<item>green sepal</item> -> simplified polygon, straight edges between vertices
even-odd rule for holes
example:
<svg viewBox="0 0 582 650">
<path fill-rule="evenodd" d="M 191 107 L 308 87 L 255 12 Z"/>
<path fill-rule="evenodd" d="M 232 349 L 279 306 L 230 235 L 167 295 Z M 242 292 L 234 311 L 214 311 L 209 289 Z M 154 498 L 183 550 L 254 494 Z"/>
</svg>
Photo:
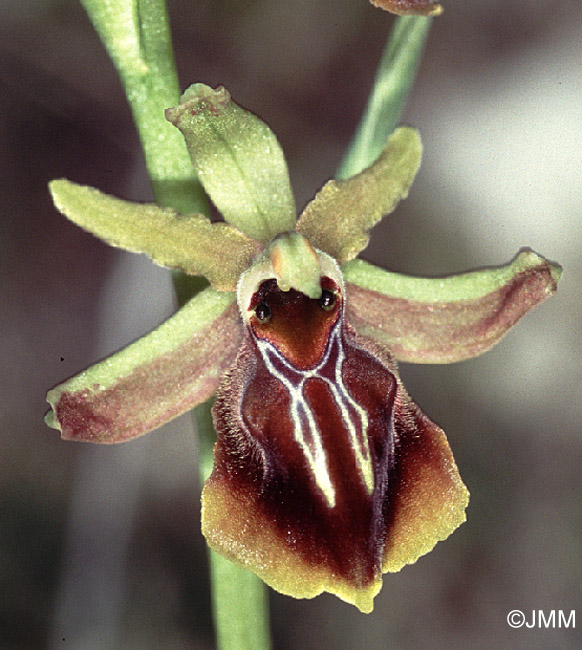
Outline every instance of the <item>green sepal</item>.
<svg viewBox="0 0 582 650">
<path fill-rule="evenodd" d="M 47 425 L 61 430 L 63 439 L 103 443 L 115 443 L 130 440 L 157 428 L 212 396 L 224 374 L 233 363 L 242 338 L 242 330 L 233 292 L 218 292 L 208 287 L 187 303 L 175 314 L 156 329 L 115 354 L 94 365 L 49 391 L 46 397 L 52 408 L 45 418 Z"/>
<path fill-rule="evenodd" d="M 359 259 L 344 264 L 342 268 L 347 286 L 347 304 L 349 320 L 358 332 L 390 347 L 398 360 L 416 363 L 450 363 L 475 357 L 494 346 L 516 322 L 532 308 L 555 293 L 562 268 L 546 260 L 529 249 L 523 249 L 511 262 L 503 266 L 487 268 L 441 278 L 420 278 L 389 272 Z"/>
<path fill-rule="evenodd" d="M 271 129 L 261 120 L 233 102 L 227 90 L 221 87 L 214 90 L 203 84 L 193 84 L 182 96 L 178 107 L 166 110 L 166 116 L 183 134 L 196 172 L 206 191 L 226 221 L 234 225 L 249 236 L 264 243 L 268 242 L 278 234 L 294 228 L 296 215 L 294 198 L 291 190 L 287 166 L 281 147 Z"/>
<path fill-rule="evenodd" d="M 143 204 L 125 201 L 103 193 L 91 187 L 83 186 L 63 179 L 52 181 L 49 186 L 56 208 L 76 224 L 112 245 L 133 252 L 146 254 L 155 262 L 161 265 L 181 270 L 189 275 L 204 275 L 217 290 L 235 291 L 238 278 L 261 249 L 259 243 L 245 235 L 234 227 L 225 223 L 212 223 L 203 215 L 183 215 L 169 208 L 163 208 L 155 204 Z"/>
<path fill-rule="evenodd" d="M 409 188 L 420 165 L 422 149 L 419 133 L 414 129 L 402 127 L 395 130 L 388 140 L 379 158 L 364 172 L 345 180 L 332 180 L 326 183 L 319 193 L 306 207 L 297 224 L 297 230 L 307 237 L 313 246 L 331 255 L 341 264 L 354 258 L 368 245 L 371 228 L 385 215 L 393 211 L 401 199 L 406 198 Z"/>
</svg>

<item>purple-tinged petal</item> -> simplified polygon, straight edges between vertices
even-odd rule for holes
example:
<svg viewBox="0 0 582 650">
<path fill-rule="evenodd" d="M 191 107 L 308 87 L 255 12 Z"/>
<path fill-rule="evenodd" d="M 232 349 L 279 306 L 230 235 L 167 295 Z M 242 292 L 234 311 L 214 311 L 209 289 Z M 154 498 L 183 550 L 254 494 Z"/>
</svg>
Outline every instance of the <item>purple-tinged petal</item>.
<svg viewBox="0 0 582 650">
<path fill-rule="evenodd" d="M 49 391 L 46 397 L 53 410 L 47 413 L 47 425 L 61 430 L 63 439 L 101 443 L 115 443 L 127 441 L 147 433 L 176 417 L 212 396 L 225 372 L 232 364 L 241 340 L 241 327 L 233 293 L 220 293 L 208 287 L 190 301 L 162 325 L 134 343 Z"/>
<path fill-rule="evenodd" d="M 213 413 L 218 434 L 213 472 L 203 489 L 202 530 L 210 546 L 241 566 L 251 570 L 277 590 L 294 597 L 311 598 L 326 590 L 366 612 L 372 611 L 374 597 L 380 589 L 382 573 L 415 561 L 464 521 L 468 494 L 461 480 L 443 432 L 414 405 L 402 387 L 391 352 L 357 334 L 343 319 L 343 283 L 338 268 L 330 276 L 321 277 L 322 297 L 314 300 L 293 289 L 283 293 L 272 278 L 260 283 L 248 306 L 239 304 L 248 328 L 235 365 L 219 388 Z"/>
<path fill-rule="evenodd" d="M 431 16 L 437 16 L 441 14 L 443 10 L 441 5 L 430 0 L 370 0 L 373 5 L 394 14 L 404 16 L 404 15 Z"/>
<path fill-rule="evenodd" d="M 531 309 L 555 293 L 562 269 L 528 249 L 523 249 L 511 262 L 504 266 L 488 268 L 442 278 L 419 278 L 389 272 L 360 260 L 353 260 L 342 267 L 347 285 L 347 304 L 349 321 L 359 332 L 390 348 L 399 361 L 418 363 L 450 363 L 474 357 L 486 351 L 496 344 L 513 325 Z"/>
<path fill-rule="evenodd" d="M 295 228 L 308 239 L 312 246 L 329 254 L 341 264 L 356 257 L 368 244 L 371 229 L 383 216 L 392 212 L 400 201 L 407 197 L 409 188 L 420 165 L 422 148 L 419 134 L 415 129 L 400 127 L 392 133 L 378 158 L 370 167 L 348 179 L 327 182 L 312 201 L 305 208 Z"/>
</svg>

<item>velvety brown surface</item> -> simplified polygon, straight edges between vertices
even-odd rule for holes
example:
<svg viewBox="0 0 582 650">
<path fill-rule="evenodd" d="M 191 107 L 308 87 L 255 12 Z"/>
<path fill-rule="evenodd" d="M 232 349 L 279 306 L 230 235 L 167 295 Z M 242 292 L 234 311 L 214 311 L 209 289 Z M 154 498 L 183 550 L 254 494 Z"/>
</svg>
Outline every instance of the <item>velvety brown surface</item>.
<svg viewBox="0 0 582 650">
<path fill-rule="evenodd" d="M 307 602 L 271 593 L 271 622 L 276 650 L 348 650 L 504 648 L 580 650 L 582 629 L 511 629 L 505 619 L 512 608 L 573 609 L 582 601 L 580 379 L 582 303 L 580 299 L 582 230 L 580 224 L 582 149 L 580 38 L 582 2 L 531 0 L 519 3 L 448 0 L 443 15 L 433 21 L 423 61 L 403 121 L 420 129 L 425 147 L 423 166 L 407 200 L 374 233 L 365 258 L 393 271 L 422 275 L 444 274 L 506 261 L 525 244 L 565 266 L 558 294 L 526 318 L 494 350 L 472 361 L 444 366 L 403 366 L 400 370 L 413 397 L 444 427 L 471 495 L 467 523 L 447 542 L 412 566 L 387 577 L 370 616 L 327 595 Z M 3 208 L 0 265 L 2 375 L 1 540 L 0 647 L 12 650 L 110 647 L 119 650 L 198 650 L 214 647 L 204 540 L 200 536 L 195 436 L 186 417 L 167 430 L 125 445 L 98 447 L 63 442 L 43 421 L 46 389 L 151 329 L 164 318 L 147 296 L 170 288 L 140 272 L 141 301 L 130 303 L 137 288 L 118 260 L 132 257 L 110 249 L 69 223 L 53 209 L 46 183 L 61 175 L 131 200 L 151 201 L 138 141 L 116 73 L 79 2 L 3 0 L 0 4 L 0 128 Z M 249 3 L 169 1 L 181 88 L 195 81 L 224 85 L 248 108 L 271 124 L 287 155 L 299 206 L 304 205 L 334 173 L 362 111 L 392 18 L 365 1 L 280 3 L 264 0 Z M 124 506 L 131 491 L 138 491 L 138 509 L 129 515 Z M 120 336 L 114 310 L 124 306 L 127 329 Z M 112 569 L 109 553 L 118 548 L 126 560 Z M 78 549 L 84 556 L 71 572 L 71 549 Z M 82 520 L 74 519 L 73 499 L 79 504 Z"/>
<path fill-rule="evenodd" d="M 373 491 L 367 492 L 342 413 L 328 385 L 318 377 L 306 379 L 302 393 L 313 411 L 327 458 L 329 475 L 337 497 L 333 507 L 326 501 L 316 481 L 314 472 L 294 436 L 289 393 L 283 383 L 269 372 L 250 333 L 246 337 L 234 368 L 220 387 L 213 413 L 219 437 L 215 450 L 215 468 L 203 492 L 203 530 L 211 546 L 260 575 L 269 584 L 284 593 L 305 597 L 327 590 L 369 612 L 373 597 L 379 588 L 382 570 L 394 570 L 414 560 L 463 522 L 467 496 L 443 433 L 411 403 L 398 379 L 390 353 L 360 336 L 345 324 L 341 337 L 344 358 L 341 370 L 343 382 L 349 394 L 367 412 L 368 430 L 358 441 L 370 451 L 373 469 Z M 260 299 L 276 306 L 267 328 L 288 313 L 293 316 L 293 328 L 276 330 L 278 338 L 289 332 L 293 340 L 300 324 L 298 303 L 309 302 L 319 308 L 316 301 L 271 289 L 260 294 Z M 332 367 L 336 363 L 333 347 L 330 356 Z M 353 407 L 347 407 L 350 418 L 354 416 Z"/>
</svg>

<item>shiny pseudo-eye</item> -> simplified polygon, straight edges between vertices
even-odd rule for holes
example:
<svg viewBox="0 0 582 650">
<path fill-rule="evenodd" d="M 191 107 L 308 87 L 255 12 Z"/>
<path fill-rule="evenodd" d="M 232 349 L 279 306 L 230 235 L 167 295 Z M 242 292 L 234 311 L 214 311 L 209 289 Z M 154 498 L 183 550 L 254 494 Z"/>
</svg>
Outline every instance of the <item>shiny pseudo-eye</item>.
<svg viewBox="0 0 582 650">
<path fill-rule="evenodd" d="M 397 570 L 429 550 L 461 522 L 467 497 L 442 431 L 417 408 L 402 388 L 391 353 L 353 330 L 345 318 L 345 288 L 338 268 L 338 278 L 322 276 L 320 297 L 310 297 L 295 289 L 281 290 L 276 279 L 266 279 L 250 290 L 241 285 L 246 334 L 234 368 L 220 387 L 213 413 L 218 434 L 214 470 L 203 491 L 203 531 L 211 546 L 255 571 L 263 580 L 281 592 L 298 597 L 312 597 L 326 590 L 366 611 L 371 611 L 373 598 L 380 589 L 382 572 Z"/>
<path fill-rule="evenodd" d="M 260 302 L 255 309 L 255 315 L 258 321 L 262 324 L 267 323 L 271 318 L 271 310 L 268 304 L 264 302 Z"/>
<path fill-rule="evenodd" d="M 328 290 L 324 289 L 323 288 L 321 297 L 318 300 L 319 305 L 323 310 L 327 311 L 331 311 L 334 307 L 336 303 L 336 297 L 334 293 Z"/>
</svg>

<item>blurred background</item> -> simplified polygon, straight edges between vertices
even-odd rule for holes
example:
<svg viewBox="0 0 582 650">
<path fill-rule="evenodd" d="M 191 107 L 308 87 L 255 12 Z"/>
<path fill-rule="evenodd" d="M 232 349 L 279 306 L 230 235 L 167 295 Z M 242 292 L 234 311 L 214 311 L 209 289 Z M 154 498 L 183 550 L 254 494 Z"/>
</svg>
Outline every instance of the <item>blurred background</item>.
<svg viewBox="0 0 582 650">
<path fill-rule="evenodd" d="M 408 199 L 378 227 L 364 257 L 395 271 L 431 276 L 508 262 L 523 245 L 561 263 L 565 270 L 558 294 L 526 317 L 495 349 L 478 359 L 448 366 L 401 366 L 409 394 L 444 428 L 471 496 L 467 523 L 416 564 L 386 578 L 373 613 L 367 616 L 329 595 L 301 602 L 271 592 L 273 638 L 276 650 L 563 648 L 582 648 L 582 428 L 581 299 L 582 126 L 581 5 L 577 0 L 447 1 L 444 14 L 434 21 L 421 69 L 403 121 L 420 128 L 425 148 L 424 162 Z M 45 390 L 161 323 L 174 309 L 169 275 L 143 258 L 111 249 L 67 222 L 52 206 L 46 187 L 48 180 L 63 176 L 128 199 L 151 200 L 138 142 L 118 79 L 80 5 L 72 0 L 3 0 L 0 6 L 0 299 L 0 649 L 149 650 L 204 650 L 213 648 L 205 546 L 199 530 L 199 487 L 196 468 L 196 440 L 187 415 L 133 444 L 105 447 L 66 443 L 43 424 Z M 236 101 L 261 116 L 277 133 L 287 156 L 300 208 L 334 172 L 361 114 L 393 18 L 362 0 L 196 0 L 169 0 L 181 87 L 196 81 L 228 87 Z M 505 618 L 510 610 L 576 610 L 578 629 L 510 629 Z"/>
</svg>

